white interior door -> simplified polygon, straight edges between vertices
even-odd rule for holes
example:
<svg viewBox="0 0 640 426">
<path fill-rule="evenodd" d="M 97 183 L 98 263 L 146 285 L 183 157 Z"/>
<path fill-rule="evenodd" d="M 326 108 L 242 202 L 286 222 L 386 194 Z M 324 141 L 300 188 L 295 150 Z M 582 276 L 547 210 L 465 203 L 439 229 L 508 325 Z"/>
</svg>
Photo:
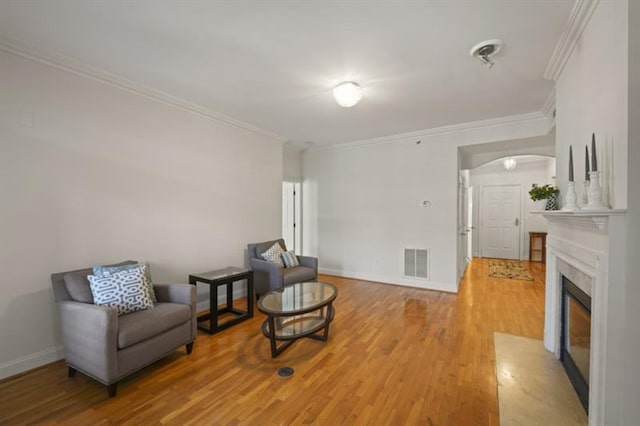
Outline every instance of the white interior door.
<svg viewBox="0 0 640 426">
<path fill-rule="evenodd" d="M 511 259 L 519 259 L 520 245 L 521 199 L 521 190 L 520 185 L 504 185 L 500 186 L 484 186 L 482 192 L 481 231 L 482 253 L 483 257 Z"/>
</svg>

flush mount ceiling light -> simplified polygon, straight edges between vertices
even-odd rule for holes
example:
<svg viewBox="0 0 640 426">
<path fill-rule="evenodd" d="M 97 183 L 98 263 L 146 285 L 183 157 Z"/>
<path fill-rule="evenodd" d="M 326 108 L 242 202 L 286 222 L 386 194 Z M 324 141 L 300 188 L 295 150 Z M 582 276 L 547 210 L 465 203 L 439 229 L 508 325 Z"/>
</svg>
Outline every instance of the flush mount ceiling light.
<svg viewBox="0 0 640 426">
<path fill-rule="evenodd" d="M 351 81 L 343 82 L 334 87 L 333 91 L 333 95 L 336 101 L 340 106 L 345 107 L 353 107 L 361 100 L 362 96 L 362 89 L 360 85 Z"/>
<path fill-rule="evenodd" d="M 514 158 L 510 157 L 503 160 L 503 165 L 506 170 L 510 171 L 516 168 L 517 162 Z"/>
<path fill-rule="evenodd" d="M 502 41 L 497 39 L 492 39 L 480 43 L 474 46 L 470 51 L 470 55 L 476 58 L 484 64 L 488 68 L 492 68 L 494 64 L 491 58 L 498 53 L 502 49 L 503 45 Z"/>
</svg>

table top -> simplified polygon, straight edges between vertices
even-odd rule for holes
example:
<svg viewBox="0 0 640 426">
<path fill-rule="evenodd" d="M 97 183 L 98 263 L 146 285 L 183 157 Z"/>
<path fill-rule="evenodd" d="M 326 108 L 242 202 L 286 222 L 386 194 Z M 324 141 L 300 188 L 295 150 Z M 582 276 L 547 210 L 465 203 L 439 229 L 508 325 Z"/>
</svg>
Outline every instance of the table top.
<svg viewBox="0 0 640 426">
<path fill-rule="evenodd" d="M 247 268 L 229 267 L 225 268 L 196 274 L 190 274 L 190 276 L 198 279 L 211 280 L 215 280 L 219 279 L 226 278 L 236 275 L 243 274 L 249 271 Z"/>
<path fill-rule="evenodd" d="M 327 305 L 337 297 L 338 289 L 331 284 L 320 282 L 306 282 L 289 285 L 277 290 L 271 291 L 263 295 L 258 301 L 258 307 L 260 311 L 268 314 L 281 315 L 295 315 L 313 311 Z"/>
</svg>

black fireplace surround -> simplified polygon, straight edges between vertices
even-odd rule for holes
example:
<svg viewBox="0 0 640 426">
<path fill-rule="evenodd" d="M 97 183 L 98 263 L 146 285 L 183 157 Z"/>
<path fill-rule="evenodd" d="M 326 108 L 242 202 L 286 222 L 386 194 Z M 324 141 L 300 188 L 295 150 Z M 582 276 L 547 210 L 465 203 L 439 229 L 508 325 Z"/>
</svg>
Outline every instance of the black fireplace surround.
<svg viewBox="0 0 640 426">
<path fill-rule="evenodd" d="M 587 413 L 588 411 L 589 387 L 589 369 L 591 317 L 591 297 L 584 292 L 566 277 L 562 275 L 562 303 L 561 326 L 561 349 L 560 360 Z"/>
</svg>

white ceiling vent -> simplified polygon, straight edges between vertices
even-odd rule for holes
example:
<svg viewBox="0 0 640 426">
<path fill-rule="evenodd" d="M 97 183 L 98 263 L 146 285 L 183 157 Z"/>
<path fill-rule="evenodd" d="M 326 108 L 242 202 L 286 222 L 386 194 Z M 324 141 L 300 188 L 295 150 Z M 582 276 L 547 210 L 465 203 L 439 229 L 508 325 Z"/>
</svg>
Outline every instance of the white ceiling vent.
<svg viewBox="0 0 640 426">
<path fill-rule="evenodd" d="M 429 279 L 429 249 L 418 249 L 404 248 L 404 275 L 405 277 Z"/>
</svg>

